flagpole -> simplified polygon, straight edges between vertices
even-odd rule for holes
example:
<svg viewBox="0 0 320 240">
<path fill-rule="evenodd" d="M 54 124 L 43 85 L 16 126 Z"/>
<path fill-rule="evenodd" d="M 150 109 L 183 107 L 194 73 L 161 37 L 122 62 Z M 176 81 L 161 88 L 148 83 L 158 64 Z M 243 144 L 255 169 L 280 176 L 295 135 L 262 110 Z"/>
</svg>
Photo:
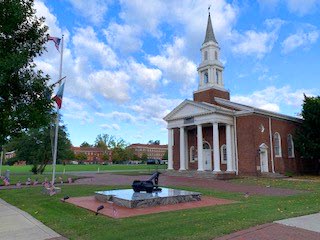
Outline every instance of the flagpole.
<svg viewBox="0 0 320 240">
<path fill-rule="evenodd" d="M 52 181 L 52 186 L 54 186 L 55 180 L 56 163 L 57 157 L 57 151 L 58 139 L 59 121 L 59 106 L 57 106 L 57 113 L 56 120 L 54 144 L 53 160 L 53 164 Z M 62 35 L 61 44 L 61 51 L 60 56 L 61 54 L 60 60 L 59 77 L 60 80 L 62 77 L 62 67 L 63 57 L 64 39 L 64 35 Z M 60 88 L 61 84 L 62 81 L 59 82 L 59 86 Z"/>
</svg>

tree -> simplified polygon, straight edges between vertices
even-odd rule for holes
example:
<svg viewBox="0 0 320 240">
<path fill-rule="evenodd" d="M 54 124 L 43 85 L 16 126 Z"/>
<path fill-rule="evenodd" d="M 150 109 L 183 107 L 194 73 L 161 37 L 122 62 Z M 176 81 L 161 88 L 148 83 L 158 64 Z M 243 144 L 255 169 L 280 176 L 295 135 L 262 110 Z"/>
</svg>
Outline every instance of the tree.
<svg viewBox="0 0 320 240">
<path fill-rule="evenodd" d="M 320 97 L 307 97 L 305 96 L 303 104 L 303 108 L 301 114 L 303 118 L 303 122 L 300 128 L 297 129 L 294 139 L 296 148 L 300 154 L 305 159 L 311 159 L 315 160 L 316 164 L 316 170 L 318 174 L 320 171 L 320 166 L 319 162 L 320 158 Z"/>
<path fill-rule="evenodd" d="M 0 1 L 0 145 L 2 145 L 14 136 L 33 128 L 33 129 L 49 125 L 50 119 L 50 113 L 52 109 L 52 102 L 50 98 L 53 88 L 46 86 L 50 76 L 43 76 L 43 71 L 35 69 L 34 58 L 41 55 L 45 49 L 44 45 L 47 40 L 46 34 L 48 27 L 44 25 L 44 18 L 36 18 L 33 0 L 7 0 L 5 1 Z"/>
<path fill-rule="evenodd" d="M 80 145 L 81 148 L 86 147 L 92 147 L 92 145 L 91 145 L 85 141 Z"/>
<path fill-rule="evenodd" d="M 15 161 L 25 160 L 27 164 L 32 164 L 33 166 L 32 171 L 34 174 L 43 173 L 47 164 L 52 160 L 52 149 L 54 126 L 52 125 L 50 126 L 37 129 L 32 129 L 22 134 L 18 137 L 13 138 L 6 146 L 6 149 L 10 150 L 16 150 L 16 154 Z M 58 164 L 64 160 L 72 158 L 71 143 L 66 132 L 65 126 L 59 126 L 57 160 Z"/>
<path fill-rule="evenodd" d="M 148 157 L 148 155 L 144 152 L 141 157 L 141 159 L 143 162 L 147 161 Z"/>
<path fill-rule="evenodd" d="M 168 151 L 167 149 L 162 158 L 162 159 L 167 160 L 168 160 Z"/>
<path fill-rule="evenodd" d="M 99 134 L 96 138 L 95 143 L 95 147 L 97 147 L 103 149 L 105 151 L 110 148 L 112 144 L 110 144 L 114 141 L 114 137 L 107 134 Z"/>
<path fill-rule="evenodd" d="M 87 155 L 84 153 L 79 153 L 75 155 L 75 159 L 80 161 L 84 161 L 87 160 Z"/>
<path fill-rule="evenodd" d="M 116 148 L 125 148 L 128 144 L 121 138 L 117 138 L 111 135 L 105 134 L 99 134 L 96 138 L 95 143 L 95 147 L 98 147 L 104 150 L 106 150 Z"/>
</svg>

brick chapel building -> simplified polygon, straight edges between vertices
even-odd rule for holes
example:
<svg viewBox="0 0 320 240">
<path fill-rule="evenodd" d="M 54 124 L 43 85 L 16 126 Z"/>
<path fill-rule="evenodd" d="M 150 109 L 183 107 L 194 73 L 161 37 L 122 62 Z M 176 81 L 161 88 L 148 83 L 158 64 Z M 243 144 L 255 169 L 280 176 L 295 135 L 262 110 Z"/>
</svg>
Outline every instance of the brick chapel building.
<svg viewBox="0 0 320 240">
<path fill-rule="evenodd" d="M 258 175 L 262 173 L 275 173 L 298 172 L 300 165 L 300 160 L 294 148 L 293 135 L 297 126 L 301 125 L 301 119 L 245 105 L 230 101 L 230 93 L 224 88 L 223 73 L 224 67 L 220 60 L 220 48 L 214 34 L 209 12 L 205 39 L 201 47 L 202 61 L 198 67 L 199 79 L 199 87 L 193 94 L 193 101 L 185 100 L 163 119 L 167 122 L 168 134 L 168 170 L 185 170 L 210 171 L 214 174 L 241 174 Z"/>
</svg>

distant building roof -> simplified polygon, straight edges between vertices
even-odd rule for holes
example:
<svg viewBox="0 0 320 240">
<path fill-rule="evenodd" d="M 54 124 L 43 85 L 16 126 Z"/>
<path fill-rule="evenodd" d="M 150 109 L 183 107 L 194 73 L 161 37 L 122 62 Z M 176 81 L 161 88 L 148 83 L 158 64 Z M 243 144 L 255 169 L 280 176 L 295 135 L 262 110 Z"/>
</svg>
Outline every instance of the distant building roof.
<svg viewBox="0 0 320 240">
<path fill-rule="evenodd" d="M 134 144 L 129 145 L 131 146 L 127 146 L 131 148 L 136 147 L 146 147 L 161 148 L 166 148 L 169 146 L 167 145 L 163 145 L 151 144 L 147 144 L 134 143 Z"/>
</svg>

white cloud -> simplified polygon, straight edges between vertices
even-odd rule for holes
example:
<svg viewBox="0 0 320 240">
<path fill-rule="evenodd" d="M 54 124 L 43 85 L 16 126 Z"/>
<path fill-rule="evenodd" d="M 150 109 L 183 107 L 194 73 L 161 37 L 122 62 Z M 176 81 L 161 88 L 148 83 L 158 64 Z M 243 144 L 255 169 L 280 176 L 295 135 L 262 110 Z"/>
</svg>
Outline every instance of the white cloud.
<svg viewBox="0 0 320 240">
<path fill-rule="evenodd" d="M 97 92 L 99 93 L 107 99 L 111 99 L 122 102 L 130 99 L 129 92 L 129 86 L 128 81 L 130 77 L 124 72 L 120 71 L 116 72 L 112 72 L 104 70 L 100 70 L 90 74 L 88 78 L 89 86 L 94 90 L 92 91 Z"/>
<path fill-rule="evenodd" d="M 312 12 L 317 8 L 320 4 L 319 0 L 287 0 L 287 6 L 290 12 L 292 12 L 298 14 L 299 16 L 303 16 Z"/>
<path fill-rule="evenodd" d="M 161 95 L 152 95 L 148 98 L 141 99 L 137 101 L 132 105 L 128 107 L 135 111 L 138 115 L 139 119 L 141 119 L 145 121 L 150 121 L 150 120 L 158 124 L 159 125 L 164 125 L 166 124 L 163 118 L 170 112 L 179 104 L 183 101 L 180 99 L 170 99 L 166 98 Z"/>
<path fill-rule="evenodd" d="M 197 73 L 197 69 L 196 64 L 181 54 L 185 46 L 185 41 L 181 38 L 175 38 L 172 45 L 165 45 L 161 55 L 153 56 L 147 56 L 150 63 L 162 70 L 164 77 L 169 80 L 178 82 L 182 83 L 183 87 L 183 91 L 190 87 L 194 87 L 196 82 Z"/>
<path fill-rule="evenodd" d="M 306 48 L 313 44 L 318 40 L 319 36 L 319 31 L 315 30 L 312 31 L 308 32 L 305 32 L 301 31 L 287 37 L 282 43 L 282 53 L 288 53 L 294 50 L 299 47 Z"/>
<path fill-rule="evenodd" d="M 103 42 L 99 40 L 96 33 L 92 27 L 88 27 L 84 28 L 78 28 L 73 36 L 72 41 L 74 45 L 75 53 L 79 56 L 86 58 L 90 58 L 91 61 L 95 61 L 97 59 L 99 64 L 105 68 L 111 68 L 115 67 L 119 65 L 117 57 L 113 50 L 109 46 Z"/>
<path fill-rule="evenodd" d="M 272 50 L 274 44 L 278 38 L 278 33 L 280 28 L 284 23 L 284 21 L 277 19 L 268 19 L 263 23 L 267 26 L 267 30 L 259 32 L 252 30 L 245 31 L 244 34 L 239 34 L 241 33 L 234 32 L 234 46 L 231 48 L 234 53 L 246 55 L 252 55 L 261 58 Z"/>
<path fill-rule="evenodd" d="M 281 105 L 295 106 L 293 107 L 300 107 L 303 101 L 304 97 L 304 93 L 312 96 L 315 91 L 317 90 L 313 89 L 302 89 L 292 90 L 290 86 L 285 86 L 281 88 L 277 88 L 273 86 L 271 86 L 262 90 L 256 91 L 251 94 L 245 95 L 237 95 L 231 96 L 231 101 L 267 110 L 276 112 L 280 112 Z"/>
<path fill-rule="evenodd" d="M 108 9 L 108 4 L 112 1 L 110 0 L 89 0 L 91 1 L 85 0 L 69 0 L 69 1 L 76 10 L 87 19 L 93 23 L 98 24 L 102 23 L 104 19 L 104 17 Z"/>
<path fill-rule="evenodd" d="M 101 124 L 100 127 L 104 129 L 112 129 L 118 131 L 121 129 L 119 125 L 117 124 Z"/>
<path fill-rule="evenodd" d="M 132 123 L 136 121 L 137 119 L 136 117 L 129 113 L 125 112 L 122 112 L 114 111 L 110 113 L 106 113 L 96 112 L 95 115 L 102 117 L 111 119 L 119 121 L 130 122 Z"/>
<path fill-rule="evenodd" d="M 134 60 L 129 61 L 129 65 L 127 70 L 130 74 L 134 81 L 138 83 L 139 85 L 143 87 L 144 90 L 149 91 L 155 89 L 159 83 L 160 80 L 162 76 L 162 72 L 158 69 L 154 68 L 149 68 L 144 65 L 145 64 L 135 62 Z"/>
<path fill-rule="evenodd" d="M 85 110 L 85 104 L 84 104 L 79 101 L 75 101 L 74 99 L 67 97 L 64 96 L 63 99 L 63 105 L 62 110 L 63 116 L 67 117 L 70 119 L 75 119 L 80 120 L 81 124 L 91 123 L 95 122 L 94 121 L 93 117 L 89 114 L 87 110 Z"/>
<path fill-rule="evenodd" d="M 139 39 L 140 32 L 141 32 L 139 27 L 135 26 L 125 25 L 127 24 L 121 25 L 117 23 L 111 23 L 106 30 L 102 30 L 105 35 L 107 40 L 110 45 L 119 50 L 125 53 L 129 53 L 137 51 L 142 47 L 142 43 L 141 39 Z"/>
</svg>

